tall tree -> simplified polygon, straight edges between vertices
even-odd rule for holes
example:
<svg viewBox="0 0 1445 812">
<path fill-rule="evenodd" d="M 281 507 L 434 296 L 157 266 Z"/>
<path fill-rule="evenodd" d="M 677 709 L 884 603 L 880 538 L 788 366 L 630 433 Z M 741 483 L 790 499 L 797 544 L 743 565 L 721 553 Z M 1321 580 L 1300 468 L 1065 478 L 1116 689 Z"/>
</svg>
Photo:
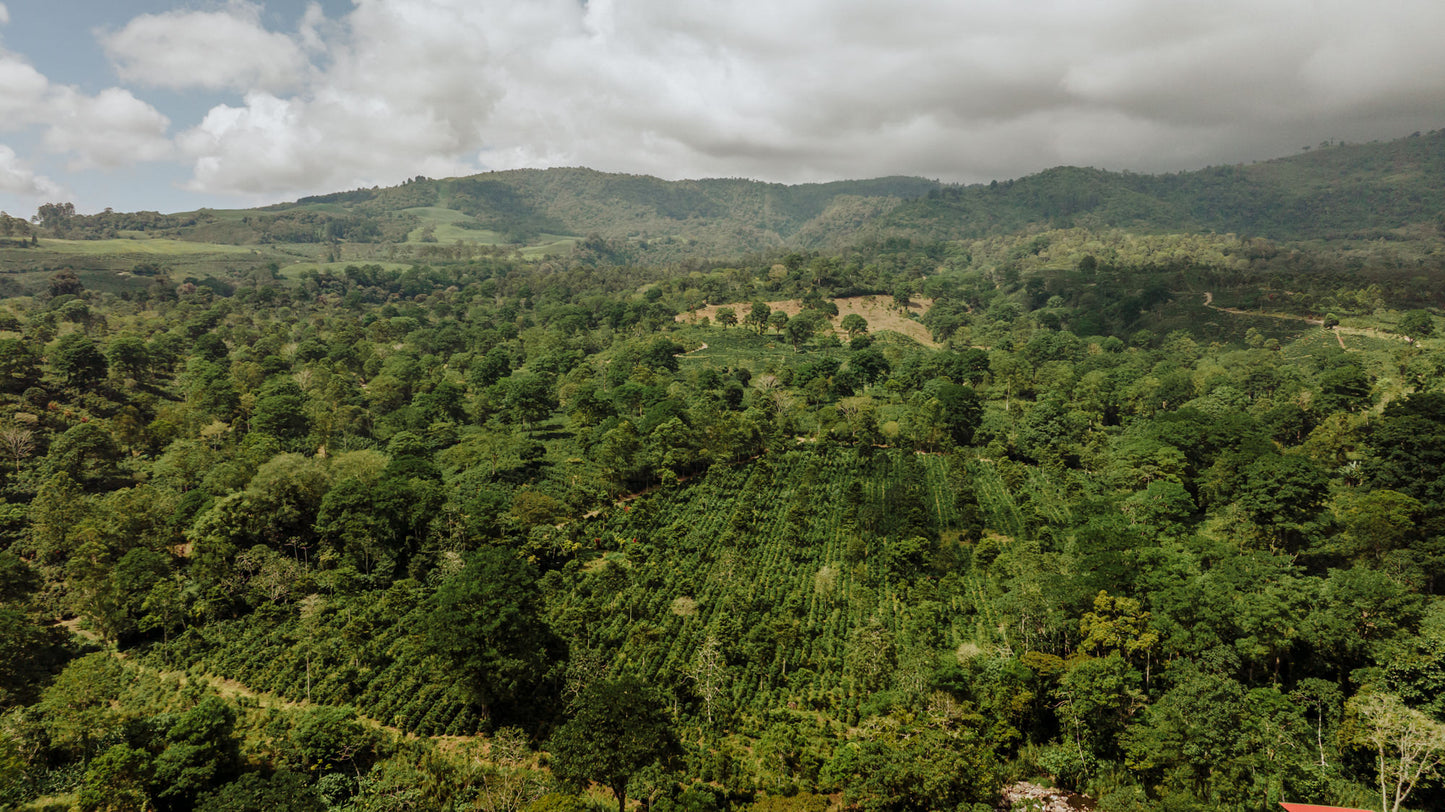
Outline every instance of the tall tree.
<svg viewBox="0 0 1445 812">
<path fill-rule="evenodd" d="M 680 746 L 673 729 L 672 721 L 659 697 L 638 678 L 626 676 L 594 684 L 581 695 L 573 717 L 554 733 L 547 745 L 553 756 L 552 769 L 558 780 L 575 791 L 580 791 L 593 781 L 612 789 L 617 799 L 619 812 L 625 812 L 627 786 L 633 776 L 650 765 L 671 760 L 680 754 Z"/>
<path fill-rule="evenodd" d="M 1348 704 L 1350 711 L 1357 715 L 1359 724 L 1354 741 L 1375 751 L 1382 810 L 1398 812 L 1404 802 L 1419 784 L 1436 776 L 1445 760 L 1445 725 L 1418 710 L 1408 707 L 1396 695 L 1371 693 L 1355 696 Z"/>
<path fill-rule="evenodd" d="M 469 555 L 461 571 L 443 583 L 437 594 L 437 605 L 430 618 L 429 637 L 432 648 L 448 660 L 461 683 L 494 720 L 533 721 L 545 713 L 555 674 L 566 658 L 563 645 L 541 618 L 541 599 L 535 568 L 506 549 L 486 548 Z"/>
<path fill-rule="evenodd" d="M 761 301 L 757 301 L 752 304 L 749 312 L 744 321 L 755 328 L 760 335 L 767 327 L 772 311 L 771 307 L 766 303 Z"/>
<path fill-rule="evenodd" d="M 90 338 L 82 333 L 70 333 L 61 337 L 51 349 L 49 355 L 52 367 L 57 375 L 66 386 L 78 389 L 84 388 L 105 379 L 108 371 L 108 363 L 106 358 Z"/>
</svg>

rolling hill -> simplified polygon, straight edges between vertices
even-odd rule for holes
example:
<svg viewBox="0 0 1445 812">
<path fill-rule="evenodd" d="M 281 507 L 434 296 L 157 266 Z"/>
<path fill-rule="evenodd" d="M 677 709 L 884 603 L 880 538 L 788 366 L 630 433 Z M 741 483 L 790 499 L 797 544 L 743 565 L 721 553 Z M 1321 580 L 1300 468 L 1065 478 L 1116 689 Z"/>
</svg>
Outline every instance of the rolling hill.
<svg viewBox="0 0 1445 812">
<path fill-rule="evenodd" d="M 579 168 L 509 170 L 453 179 L 415 178 L 398 186 L 337 192 L 251 210 L 204 210 L 175 214 L 107 212 L 47 223 L 40 236 L 78 240 L 162 238 L 202 243 L 267 247 L 303 260 L 424 259 L 447 246 L 501 246 L 537 255 L 588 250 L 615 264 L 654 264 L 790 250 L 832 250 L 865 241 L 903 237 L 924 242 L 975 238 L 1043 228 L 1112 228 L 1151 233 L 1227 233 L 1285 241 L 1436 240 L 1445 226 L 1445 129 L 1383 143 L 1326 145 L 1290 157 L 1158 176 L 1061 166 L 1015 180 L 969 185 L 946 184 L 920 178 L 896 177 L 789 186 L 742 179 L 667 180 Z M 28 249 L 18 244 L 0 262 L 13 271 Z M 66 253 L 63 245 L 42 243 L 38 247 Z"/>
</svg>

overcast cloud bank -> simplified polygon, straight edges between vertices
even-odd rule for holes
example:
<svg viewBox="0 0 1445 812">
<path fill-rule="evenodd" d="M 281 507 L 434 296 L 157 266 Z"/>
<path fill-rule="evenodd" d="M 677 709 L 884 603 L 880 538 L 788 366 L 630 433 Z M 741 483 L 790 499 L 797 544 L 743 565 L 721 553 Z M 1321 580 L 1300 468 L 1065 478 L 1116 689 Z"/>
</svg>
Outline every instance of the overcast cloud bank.
<svg viewBox="0 0 1445 812">
<path fill-rule="evenodd" d="M 1156 172 L 1267 157 L 1322 140 L 1388 138 L 1445 125 L 1444 4 L 1433 2 L 1222 2 L 1190 4 L 1137 0 L 955 3 L 951 0 L 695 0 L 362 0 L 331 18 L 315 3 L 288 30 L 269 29 L 262 5 L 235 0 L 205 8 L 143 14 L 116 28 L 94 32 L 120 83 L 95 95 L 54 84 L 0 39 L 0 143 L 18 131 L 39 130 L 39 148 L 75 172 L 151 162 L 185 161 L 193 193 L 265 200 L 398 181 L 416 174 L 443 176 L 514 167 L 576 165 L 668 177 L 737 176 L 792 182 L 902 174 L 969 182 L 1016 176 L 1063 163 Z M 0 151 L 0 191 L 43 198 L 63 185 L 34 172 L 37 155 Z M 173 121 L 145 99 L 159 90 L 216 95 L 202 119 Z"/>
</svg>

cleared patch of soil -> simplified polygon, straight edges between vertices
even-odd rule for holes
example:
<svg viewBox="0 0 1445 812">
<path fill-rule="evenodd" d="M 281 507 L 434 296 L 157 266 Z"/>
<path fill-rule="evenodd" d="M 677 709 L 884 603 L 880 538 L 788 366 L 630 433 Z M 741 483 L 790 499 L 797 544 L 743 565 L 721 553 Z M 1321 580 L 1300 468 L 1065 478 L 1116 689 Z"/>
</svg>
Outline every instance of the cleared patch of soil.
<svg viewBox="0 0 1445 812">
<path fill-rule="evenodd" d="M 894 305 L 892 296 L 874 296 L 840 298 L 832 300 L 839 310 L 838 316 L 830 319 L 834 329 L 841 333 L 840 325 L 842 318 L 850 314 L 856 314 L 867 320 L 869 332 L 890 331 L 899 333 L 913 339 L 926 346 L 937 347 L 927 328 L 913 317 L 920 317 L 932 307 L 932 299 L 914 298 L 906 312 Z M 715 321 L 717 311 L 723 307 L 732 308 L 741 322 L 751 308 L 751 303 L 709 305 L 694 311 L 678 314 L 675 320 L 686 323 L 699 321 L 704 316 Z M 802 311 L 801 300 L 767 302 L 774 311 L 782 310 L 792 318 Z"/>
</svg>

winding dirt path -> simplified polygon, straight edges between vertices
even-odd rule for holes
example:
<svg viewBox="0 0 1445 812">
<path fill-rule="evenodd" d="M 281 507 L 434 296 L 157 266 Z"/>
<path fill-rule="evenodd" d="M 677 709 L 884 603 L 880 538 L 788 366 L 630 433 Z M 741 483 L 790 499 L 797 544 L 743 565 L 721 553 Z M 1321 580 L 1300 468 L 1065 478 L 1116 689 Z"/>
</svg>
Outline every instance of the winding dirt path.
<svg viewBox="0 0 1445 812">
<path fill-rule="evenodd" d="M 1204 296 L 1204 306 L 1210 309 L 1231 314 L 1299 321 L 1314 325 L 1323 327 L 1324 320 L 1303 316 L 1281 313 L 1268 313 L 1249 311 L 1237 308 L 1226 308 L 1213 305 L 1213 292 L 1205 291 Z M 1358 328 L 1345 328 L 1337 325 L 1328 329 L 1334 334 L 1342 350 L 1347 349 L 1343 339 L 1343 334 L 1348 333 L 1355 335 L 1365 335 L 1373 337 L 1387 337 L 1378 331 Z"/>
<path fill-rule="evenodd" d="M 1239 308 L 1231 308 L 1217 307 L 1212 304 L 1213 298 L 1212 292 L 1204 292 L 1204 306 L 1217 311 L 1241 315 L 1300 321 L 1319 326 L 1323 326 L 1324 320 L 1309 317 L 1283 313 L 1267 313 L 1244 310 Z"/>
</svg>

